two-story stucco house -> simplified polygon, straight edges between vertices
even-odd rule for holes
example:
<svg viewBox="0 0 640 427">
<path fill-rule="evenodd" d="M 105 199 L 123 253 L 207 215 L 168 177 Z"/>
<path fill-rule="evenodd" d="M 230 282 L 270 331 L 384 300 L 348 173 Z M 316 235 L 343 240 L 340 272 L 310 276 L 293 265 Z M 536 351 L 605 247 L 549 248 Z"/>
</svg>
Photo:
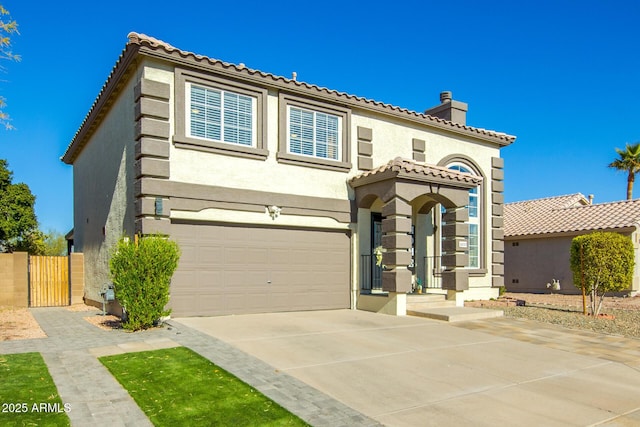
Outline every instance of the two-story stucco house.
<svg viewBox="0 0 640 427">
<path fill-rule="evenodd" d="M 183 254 L 172 282 L 170 302 L 174 317 L 323 309 L 355 308 L 401 315 L 406 313 L 406 298 L 418 280 L 427 292 L 441 293 L 460 304 L 466 299 L 494 298 L 503 282 L 503 164 L 499 150 L 515 140 L 514 136 L 465 125 L 467 105 L 451 99 L 450 92 L 442 92 L 440 105 L 420 113 L 320 87 L 191 53 L 145 35 L 130 33 L 127 45 L 62 159 L 74 170 L 74 246 L 86 255 L 86 300 L 100 301 L 99 289 L 109 281 L 108 260 L 113 246 L 122 235 L 162 233 L 179 242 Z"/>
</svg>

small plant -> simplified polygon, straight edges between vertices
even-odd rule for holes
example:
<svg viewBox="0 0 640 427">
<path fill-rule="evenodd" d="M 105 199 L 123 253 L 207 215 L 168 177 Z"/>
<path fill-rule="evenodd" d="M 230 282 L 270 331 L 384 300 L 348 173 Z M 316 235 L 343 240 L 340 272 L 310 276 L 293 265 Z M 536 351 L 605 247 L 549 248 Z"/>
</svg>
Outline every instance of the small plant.
<svg viewBox="0 0 640 427">
<path fill-rule="evenodd" d="M 499 287 L 499 296 L 502 297 L 506 292 L 506 287 L 504 285 Z"/>
<path fill-rule="evenodd" d="M 415 289 L 418 294 L 421 294 L 423 289 L 422 281 L 420 278 L 416 278 L 415 285 Z"/>
<path fill-rule="evenodd" d="M 126 237 L 120 240 L 117 245 L 110 261 L 110 270 L 115 289 L 115 296 L 126 312 L 126 316 L 123 323 L 123 328 L 135 331 L 152 327 L 164 316 L 168 316 L 171 311 L 165 309 L 169 299 L 169 288 L 172 275 L 177 267 L 180 252 L 178 244 L 159 235 L 151 235 L 141 238 L 139 242 L 135 242 Z"/>
</svg>

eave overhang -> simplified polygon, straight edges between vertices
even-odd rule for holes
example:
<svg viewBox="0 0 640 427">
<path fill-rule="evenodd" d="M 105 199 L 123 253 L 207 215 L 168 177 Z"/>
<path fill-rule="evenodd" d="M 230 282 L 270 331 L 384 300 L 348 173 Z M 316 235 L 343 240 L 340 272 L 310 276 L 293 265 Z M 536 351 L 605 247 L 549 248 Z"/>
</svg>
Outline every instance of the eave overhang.
<svg viewBox="0 0 640 427">
<path fill-rule="evenodd" d="M 501 147 L 509 145 L 515 141 L 516 137 L 508 134 L 464 125 L 380 102 L 260 71 L 248 68 L 242 64 L 236 65 L 178 49 L 166 43 L 148 36 L 132 32 L 128 35 L 129 40 L 92 106 L 62 157 L 62 161 L 71 165 L 92 133 L 96 129 L 110 104 L 115 98 L 130 74 L 133 65 L 139 64 L 139 56 L 152 57 L 178 65 L 216 73 L 230 78 L 247 82 L 337 104 L 383 114 L 443 131 L 474 139 Z"/>
<path fill-rule="evenodd" d="M 478 186 L 482 181 L 481 177 L 459 172 L 441 167 L 418 162 L 398 157 L 388 162 L 387 164 L 373 170 L 364 172 L 350 179 L 349 183 L 352 188 L 356 188 L 361 186 L 391 179 L 412 182 L 418 182 L 449 186 L 459 188 L 466 188 L 470 189 Z"/>
</svg>

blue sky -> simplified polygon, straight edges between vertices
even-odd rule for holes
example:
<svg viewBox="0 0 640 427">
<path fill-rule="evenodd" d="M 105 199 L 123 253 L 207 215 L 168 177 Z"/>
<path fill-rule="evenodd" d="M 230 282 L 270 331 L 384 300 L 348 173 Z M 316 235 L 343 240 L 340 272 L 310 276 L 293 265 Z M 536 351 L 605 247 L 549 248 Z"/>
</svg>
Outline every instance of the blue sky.
<svg viewBox="0 0 640 427">
<path fill-rule="evenodd" d="M 640 1 L 461 1 L 451 2 L 413 1 L 355 2 L 327 0 L 322 2 L 263 2 L 171 1 L 139 2 L 115 0 L 109 2 L 0 0 L 19 24 L 21 35 L 14 38 L 14 52 L 24 57 L 20 63 L 1 62 L 5 70 L 0 75 L 0 92 L 6 99 L 16 131 L 0 130 L 0 158 L 8 159 L 16 182 L 26 182 L 37 197 L 36 211 L 43 230 L 53 229 L 65 233 L 73 227 L 72 168 L 59 160 L 88 111 L 125 44 L 130 30 L 147 34 L 185 50 L 288 77 L 296 70 L 298 80 L 420 111 L 438 104 L 440 91 L 451 90 L 455 99 L 469 104 L 467 124 L 517 135 L 517 142 L 501 151 L 506 163 L 505 198 L 507 202 L 578 192 L 595 195 L 596 203 L 624 199 L 626 176 L 605 167 L 615 156 L 614 148 L 640 139 L 640 35 L 637 28 L 640 17 Z"/>
</svg>

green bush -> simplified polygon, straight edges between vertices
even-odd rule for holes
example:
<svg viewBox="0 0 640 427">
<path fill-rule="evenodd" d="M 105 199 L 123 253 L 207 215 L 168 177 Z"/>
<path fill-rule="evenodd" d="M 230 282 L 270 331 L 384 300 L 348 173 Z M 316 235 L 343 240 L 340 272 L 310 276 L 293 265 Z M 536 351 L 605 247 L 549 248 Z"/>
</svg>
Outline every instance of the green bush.
<svg viewBox="0 0 640 427">
<path fill-rule="evenodd" d="M 110 261 L 110 270 L 115 289 L 115 296 L 126 312 L 123 327 L 130 330 L 146 329 L 156 324 L 161 317 L 169 315 L 171 311 L 165 309 L 169 299 L 169 289 L 171 278 L 176 268 L 180 255 L 178 244 L 159 235 L 151 235 L 142 238 L 136 243 L 125 237 L 118 242 Z"/>
<path fill-rule="evenodd" d="M 585 290 L 590 296 L 590 310 L 592 315 L 598 315 L 606 292 L 622 291 L 629 288 L 632 281 L 634 266 L 634 253 L 633 244 L 630 238 L 617 233 L 609 232 L 597 232 L 589 234 L 578 236 L 573 239 L 570 251 L 570 261 L 574 285 L 581 290 L 584 283 Z"/>
</svg>

